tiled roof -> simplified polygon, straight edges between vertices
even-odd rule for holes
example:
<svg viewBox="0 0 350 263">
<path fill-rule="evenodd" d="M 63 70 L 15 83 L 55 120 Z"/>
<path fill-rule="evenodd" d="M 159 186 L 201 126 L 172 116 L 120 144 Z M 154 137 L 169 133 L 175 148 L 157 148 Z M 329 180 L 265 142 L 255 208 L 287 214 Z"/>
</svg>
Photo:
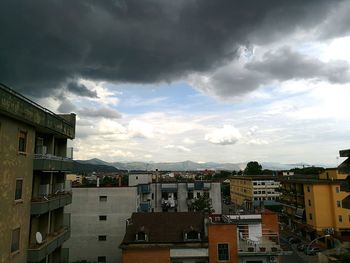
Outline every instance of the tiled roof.
<svg viewBox="0 0 350 263">
<path fill-rule="evenodd" d="M 126 228 L 126 232 L 123 240 L 122 245 L 126 245 L 132 243 L 184 243 L 184 233 L 190 229 L 201 231 L 199 236 L 204 237 L 204 214 L 197 212 L 173 212 L 175 213 L 158 212 L 154 213 L 133 213 L 131 219 L 129 219 L 129 223 Z M 136 241 L 136 234 L 141 231 L 147 235 L 147 241 Z"/>
</svg>

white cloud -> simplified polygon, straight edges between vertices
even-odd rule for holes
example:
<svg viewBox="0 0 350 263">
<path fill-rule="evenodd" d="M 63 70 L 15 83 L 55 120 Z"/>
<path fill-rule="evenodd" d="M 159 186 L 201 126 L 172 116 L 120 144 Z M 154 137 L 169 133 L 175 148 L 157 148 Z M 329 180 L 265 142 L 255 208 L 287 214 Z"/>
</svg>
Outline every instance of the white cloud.
<svg viewBox="0 0 350 263">
<path fill-rule="evenodd" d="M 192 151 L 190 149 L 185 147 L 181 145 L 167 145 L 163 148 L 168 149 L 174 149 L 178 151 L 184 152 L 188 152 Z"/>
<path fill-rule="evenodd" d="M 190 145 L 195 144 L 195 141 L 193 139 L 186 137 L 183 141 L 185 144 L 189 144 Z"/>
<path fill-rule="evenodd" d="M 247 144 L 254 145 L 266 145 L 269 143 L 265 140 L 261 139 L 257 138 L 258 139 L 252 139 L 247 142 Z"/>
<path fill-rule="evenodd" d="M 128 128 L 129 135 L 132 137 L 151 138 L 155 137 L 154 136 L 154 129 L 152 125 L 152 124 L 144 122 L 139 120 L 134 119 L 130 121 Z"/>
<path fill-rule="evenodd" d="M 206 134 L 204 139 L 211 143 L 216 144 L 227 145 L 234 144 L 242 137 L 238 129 L 237 129 L 231 125 L 225 125 L 220 129 L 216 129 L 211 132 Z"/>
</svg>

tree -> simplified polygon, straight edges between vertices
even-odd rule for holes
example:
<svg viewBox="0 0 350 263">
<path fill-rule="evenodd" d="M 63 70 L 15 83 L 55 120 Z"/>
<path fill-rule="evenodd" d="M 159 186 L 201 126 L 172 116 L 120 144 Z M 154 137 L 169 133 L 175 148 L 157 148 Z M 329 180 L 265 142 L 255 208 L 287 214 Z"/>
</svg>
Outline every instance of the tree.
<svg viewBox="0 0 350 263">
<path fill-rule="evenodd" d="M 209 196 L 201 195 L 196 199 L 192 205 L 192 208 L 197 212 L 207 212 L 211 213 L 215 211 L 214 210 L 212 207 L 212 203 L 211 198 L 207 197 Z"/>
<path fill-rule="evenodd" d="M 244 174 L 247 175 L 261 175 L 262 173 L 262 167 L 259 163 L 255 161 L 250 161 L 252 162 L 248 162 L 245 169 L 244 170 Z"/>
</svg>

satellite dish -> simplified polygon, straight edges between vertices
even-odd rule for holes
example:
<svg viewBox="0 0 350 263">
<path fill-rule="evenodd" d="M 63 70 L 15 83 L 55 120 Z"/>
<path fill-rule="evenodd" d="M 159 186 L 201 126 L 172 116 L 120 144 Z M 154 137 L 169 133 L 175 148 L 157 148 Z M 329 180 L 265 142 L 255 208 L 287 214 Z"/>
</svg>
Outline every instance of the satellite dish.
<svg viewBox="0 0 350 263">
<path fill-rule="evenodd" d="M 41 244 L 43 240 L 42 241 L 42 236 L 40 232 L 36 232 L 36 240 L 38 244 Z"/>
</svg>

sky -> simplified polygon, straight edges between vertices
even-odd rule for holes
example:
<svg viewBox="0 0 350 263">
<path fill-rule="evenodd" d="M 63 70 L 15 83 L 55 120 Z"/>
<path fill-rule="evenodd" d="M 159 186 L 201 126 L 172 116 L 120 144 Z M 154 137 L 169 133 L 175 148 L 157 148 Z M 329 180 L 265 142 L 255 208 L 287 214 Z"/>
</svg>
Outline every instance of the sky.
<svg viewBox="0 0 350 263">
<path fill-rule="evenodd" d="M 112 162 L 126 161 L 169 162 L 191 160 L 197 162 L 246 162 L 252 160 L 264 162 L 324 164 L 335 166 L 342 160 L 337 158 L 340 150 L 350 148 L 350 1 L 342 0 L 268 0 L 221 0 L 179 0 L 175 1 L 153 0 L 107 0 L 103 1 L 83 0 L 68 1 L 42 0 L 3 0 L 0 4 L 0 81 L 54 112 L 61 113 L 77 113 L 76 138 L 68 144 L 74 146 L 74 159 L 97 158 Z"/>
</svg>

